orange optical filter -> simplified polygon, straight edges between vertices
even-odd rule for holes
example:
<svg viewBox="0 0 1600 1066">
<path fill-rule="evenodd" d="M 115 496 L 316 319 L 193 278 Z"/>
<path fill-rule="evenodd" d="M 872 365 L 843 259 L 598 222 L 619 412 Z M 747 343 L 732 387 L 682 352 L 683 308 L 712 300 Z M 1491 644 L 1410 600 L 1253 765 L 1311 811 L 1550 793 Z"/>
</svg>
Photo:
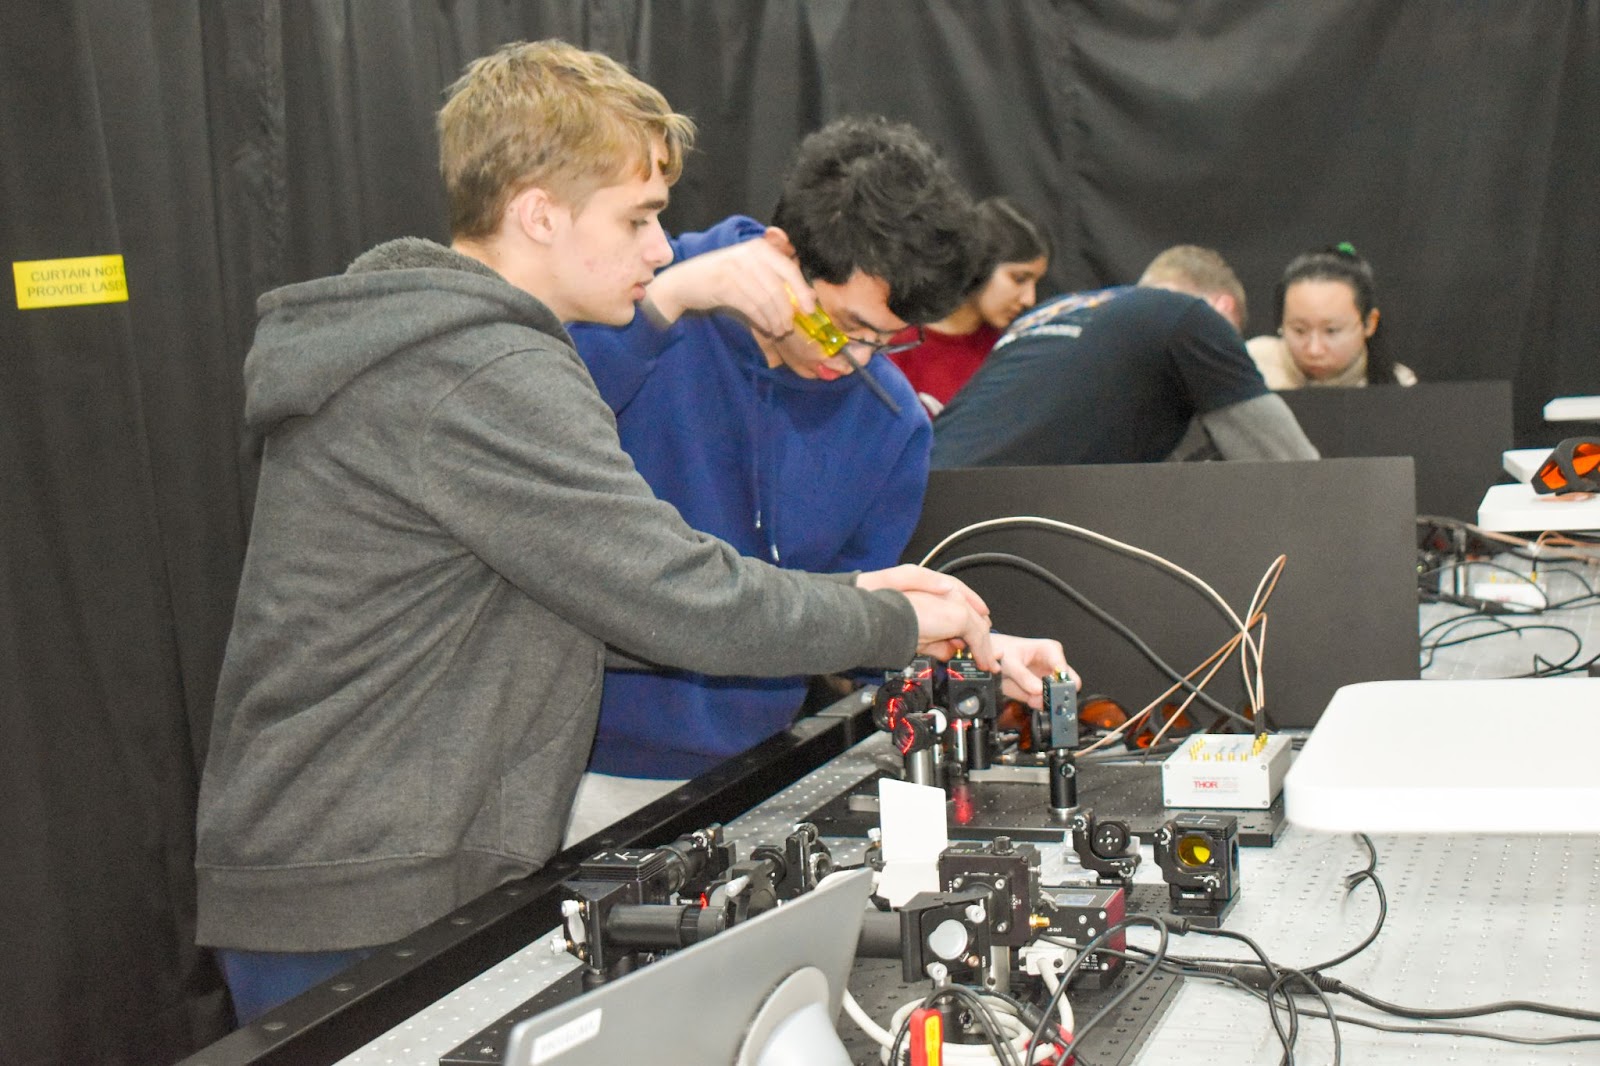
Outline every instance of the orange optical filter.
<svg viewBox="0 0 1600 1066">
<path fill-rule="evenodd" d="M 1576 492 L 1600 493 L 1600 481 L 1593 477 L 1600 468 L 1600 438 L 1583 437 L 1565 439 L 1558 444 L 1532 477 L 1530 483 L 1536 494 L 1552 494 Z"/>
<path fill-rule="evenodd" d="M 1128 718 L 1126 710 L 1113 699 L 1103 696 L 1090 696 L 1080 702 L 1079 711 L 1079 720 L 1081 724 L 1092 728 L 1110 731 L 1124 724 Z"/>
<path fill-rule="evenodd" d="M 1154 721 L 1156 715 L 1152 715 L 1136 730 L 1124 735 L 1124 744 L 1127 749 L 1136 751 L 1148 748 L 1153 744 L 1156 735 L 1168 721 L 1172 724 L 1166 735 L 1173 738 L 1185 736 L 1195 731 L 1198 726 L 1186 711 L 1180 711 L 1176 704 L 1168 703 L 1159 708 L 1160 724 Z"/>
</svg>

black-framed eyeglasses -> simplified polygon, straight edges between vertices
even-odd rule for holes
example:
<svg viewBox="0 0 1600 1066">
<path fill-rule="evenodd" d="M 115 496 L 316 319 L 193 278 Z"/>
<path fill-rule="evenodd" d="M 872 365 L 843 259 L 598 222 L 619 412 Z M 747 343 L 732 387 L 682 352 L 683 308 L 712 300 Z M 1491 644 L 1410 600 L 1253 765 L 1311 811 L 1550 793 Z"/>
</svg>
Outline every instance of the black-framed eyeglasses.
<svg viewBox="0 0 1600 1066">
<path fill-rule="evenodd" d="M 907 351 L 921 344 L 924 336 L 922 327 L 918 325 L 915 329 L 914 340 L 904 343 L 874 342 L 856 338 L 847 338 L 847 343 L 839 348 L 836 353 L 844 358 L 857 373 L 860 380 L 896 415 L 900 414 L 901 408 L 878 381 L 865 371 L 863 362 L 851 353 L 851 345 L 857 345 L 867 349 L 869 353 L 868 358 L 878 355 L 892 355 Z"/>
<path fill-rule="evenodd" d="M 870 356 L 894 356 L 911 350 L 924 343 L 925 337 L 923 326 L 916 326 L 912 339 L 901 343 L 871 341 L 855 337 L 848 338 L 850 344 L 866 349 Z"/>
</svg>

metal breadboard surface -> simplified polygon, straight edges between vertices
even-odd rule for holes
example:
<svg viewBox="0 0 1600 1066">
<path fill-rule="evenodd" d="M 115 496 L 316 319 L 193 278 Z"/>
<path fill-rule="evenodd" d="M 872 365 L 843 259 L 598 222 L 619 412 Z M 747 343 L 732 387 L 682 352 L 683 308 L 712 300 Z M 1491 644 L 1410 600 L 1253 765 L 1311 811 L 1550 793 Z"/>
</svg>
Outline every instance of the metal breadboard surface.
<svg viewBox="0 0 1600 1066">
<path fill-rule="evenodd" d="M 1593 958 L 1600 913 L 1593 887 L 1600 879 L 1600 840 L 1588 837 L 1474 836 L 1375 836 L 1379 874 L 1389 898 L 1389 917 L 1375 944 L 1329 974 L 1390 1003 L 1441 1010 L 1521 999 L 1592 1010 L 1600 1001 L 1600 978 Z M 1345 893 L 1344 876 L 1367 865 L 1367 851 L 1349 835 L 1312 833 L 1291 828 L 1270 852 L 1241 851 L 1241 894 L 1224 927 L 1255 938 L 1276 964 L 1305 968 L 1335 957 L 1364 939 L 1379 909 L 1370 885 Z M 1142 1061 L 1170 1064 L 1277 1064 L 1283 1054 L 1263 1003 L 1210 981 L 1191 979 L 1147 1043 Z M 1343 1024 L 1343 1061 L 1364 1063 L 1580 1064 L 1600 1061 L 1596 1043 L 1531 1047 L 1467 1037 L 1386 1033 Z M 1600 1033 L 1599 1025 L 1526 1012 L 1434 1024 L 1534 1036 Z M 1296 1061 L 1332 1062 L 1333 1041 L 1326 1021 L 1302 1018 Z M 1236 942 L 1192 935 L 1172 939 L 1173 955 L 1246 957 L 1249 950 Z M 1346 997 L 1334 996 L 1336 1011 L 1405 1027 L 1423 1024 L 1378 1014 Z M 1129 941 L 1153 948 L 1155 939 L 1141 929 Z"/>
<path fill-rule="evenodd" d="M 1408 1005 L 1446 1009 L 1518 998 L 1592 1009 L 1600 999 L 1593 947 L 1600 928 L 1600 840 L 1587 837 L 1380 836 L 1375 839 L 1391 914 L 1375 944 L 1330 973 L 1373 996 Z M 1223 926 L 1253 936 L 1277 963 L 1305 967 L 1336 956 L 1363 939 L 1376 917 L 1375 897 L 1367 885 L 1346 894 L 1343 878 L 1367 864 L 1366 850 L 1348 835 L 1312 833 L 1290 827 L 1271 849 L 1241 848 L 1241 891 Z M 540 940 L 342 1061 L 363 1066 L 430 1066 L 571 970 L 574 961 L 556 955 Z M 1172 1066 L 1277 1064 L 1283 1054 L 1262 1003 L 1205 980 L 1185 979 L 1171 997 L 1131 1060 Z M 1345 1025 L 1343 1062 L 1390 1063 L 1580 1064 L 1598 1062 L 1595 1043 L 1529 1047 L 1462 1037 L 1387 1034 Z M 835 759 L 729 824 L 729 835 L 744 847 L 782 838 L 790 827 L 873 772 L 887 746 L 875 738 Z M 1600 1031 L 1599 1025 L 1519 1012 L 1446 1024 L 1503 1033 L 1548 1036 Z M 1296 1061 L 1332 1061 L 1332 1041 L 1325 1022 L 1302 1017 Z M 1242 957 L 1243 945 L 1194 934 L 1170 939 L 1173 955 Z M 1048 884 L 1084 878 L 1069 848 L 1044 844 L 1042 878 Z M 1147 850 L 1136 876 L 1135 900 L 1160 896 L 1160 876 Z M 829 839 L 839 863 L 858 862 L 863 841 L 859 837 Z M 1343 1013 L 1371 1016 L 1373 1012 L 1339 996 L 1335 1006 Z M 1135 929 L 1129 941 L 1153 948 L 1154 936 Z"/>
<path fill-rule="evenodd" d="M 951 815 L 951 838 L 989 840 L 1001 835 L 1036 843 L 1061 843 L 1065 837 L 1062 825 L 1052 819 L 1047 809 L 1047 788 L 1040 770 L 1037 782 L 986 779 L 972 782 L 968 801 L 956 804 L 961 813 Z M 1133 834 L 1147 840 L 1178 811 L 1163 806 L 1161 796 L 1161 769 L 1159 759 L 1148 762 L 1084 762 L 1079 769 L 1079 803 L 1094 810 L 1097 817 L 1124 820 Z M 876 779 L 888 772 L 875 764 L 872 775 L 833 794 L 805 816 L 827 836 L 863 836 L 879 823 L 871 802 L 876 795 Z M 1281 794 L 1268 809 L 1226 809 L 1238 822 L 1241 847 L 1269 847 L 1285 827 L 1284 808 Z"/>
</svg>

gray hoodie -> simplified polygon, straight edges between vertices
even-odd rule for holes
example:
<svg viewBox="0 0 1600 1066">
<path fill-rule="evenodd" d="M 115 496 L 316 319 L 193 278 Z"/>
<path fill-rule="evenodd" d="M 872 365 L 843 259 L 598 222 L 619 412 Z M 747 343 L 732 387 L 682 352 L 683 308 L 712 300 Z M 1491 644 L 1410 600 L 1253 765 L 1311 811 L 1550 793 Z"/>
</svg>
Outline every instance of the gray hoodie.
<svg viewBox="0 0 1600 1066">
<path fill-rule="evenodd" d="M 619 445 L 613 418 L 552 312 L 481 264 L 433 243 L 410 239 L 381 246 L 357 260 L 345 275 L 289 286 L 260 298 L 261 322 L 245 367 L 247 425 L 264 443 L 258 499 L 233 627 L 220 680 L 198 818 L 199 943 L 250 950 L 327 951 L 382 944 L 408 934 L 498 884 L 533 871 L 555 850 L 592 737 L 607 646 L 638 660 L 704 672 L 777 676 L 906 662 L 915 650 L 916 618 L 902 595 L 860 592 L 845 581 L 771 568 L 686 525 L 672 507 L 655 499 Z"/>
</svg>

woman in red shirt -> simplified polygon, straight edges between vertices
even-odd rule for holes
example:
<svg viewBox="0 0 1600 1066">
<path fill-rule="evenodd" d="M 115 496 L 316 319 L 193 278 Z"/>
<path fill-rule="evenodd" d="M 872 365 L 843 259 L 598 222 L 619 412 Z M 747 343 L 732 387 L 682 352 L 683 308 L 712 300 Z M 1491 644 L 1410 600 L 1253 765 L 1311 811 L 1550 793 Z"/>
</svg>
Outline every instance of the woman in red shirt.
<svg viewBox="0 0 1600 1066">
<path fill-rule="evenodd" d="M 972 376 L 1012 319 L 1036 303 L 1036 283 L 1047 270 L 1050 253 L 1049 238 L 1041 226 L 1015 203 L 1003 197 L 992 197 L 977 204 L 977 217 L 991 267 L 954 313 L 923 329 L 923 342 L 916 347 L 890 356 L 912 385 L 931 415 L 937 415 L 961 386 Z M 896 336 L 890 344 L 914 342 L 916 329 L 909 329 Z"/>
</svg>

